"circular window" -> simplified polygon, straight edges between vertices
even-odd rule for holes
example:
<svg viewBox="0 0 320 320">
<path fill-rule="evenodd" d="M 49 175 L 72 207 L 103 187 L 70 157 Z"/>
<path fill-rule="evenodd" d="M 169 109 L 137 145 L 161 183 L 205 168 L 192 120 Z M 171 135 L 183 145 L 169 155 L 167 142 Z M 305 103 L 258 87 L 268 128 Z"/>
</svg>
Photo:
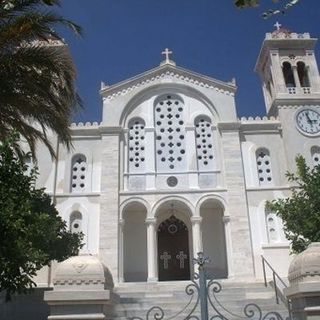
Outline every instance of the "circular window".
<svg viewBox="0 0 320 320">
<path fill-rule="evenodd" d="M 169 225 L 168 230 L 169 233 L 174 234 L 178 231 L 178 227 L 174 224 L 170 224 L 172 225 Z"/>
<path fill-rule="evenodd" d="M 177 185 L 178 181 L 178 180 L 175 176 L 171 176 L 167 179 L 167 183 L 169 187 L 175 187 Z"/>
</svg>

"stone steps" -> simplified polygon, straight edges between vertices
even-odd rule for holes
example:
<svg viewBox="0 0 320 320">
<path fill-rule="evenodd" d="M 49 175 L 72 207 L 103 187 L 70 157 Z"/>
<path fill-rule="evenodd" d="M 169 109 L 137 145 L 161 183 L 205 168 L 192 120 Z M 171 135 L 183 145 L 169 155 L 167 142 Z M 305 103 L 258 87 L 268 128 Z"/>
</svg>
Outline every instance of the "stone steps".
<svg viewBox="0 0 320 320">
<path fill-rule="evenodd" d="M 162 308 L 165 313 L 163 320 L 171 318 L 175 320 L 183 320 L 195 304 L 196 297 L 183 313 L 179 314 L 185 307 L 191 299 L 185 292 L 185 288 L 191 281 L 182 281 L 180 282 L 160 282 L 152 284 L 150 283 L 129 283 L 121 284 L 115 288 L 115 292 L 119 295 L 120 299 L 119 303 L 110 313 L 109 318 L 120 320 L 130 319 L 132 317 L 138 317 L 142 319 L 147 319 L 146 316 L 149 309 L 154 306 L 158 306 Z M 284 319 L 289 315 L 284 305 L 276 305 L 273 289 L 265 287 L 263 283 L 259 282 L 233 282 L 229 280 L 220 281 L 223 290 L 215 295 L 219 302 L 215 302 L 216 309 L 221 312 L 228 320 L 239 319 L 244 316 L 243 309 L 248 303 L 254 303 L 261 307 L 263 315 L 273 311 L 278 312 Z M 199 305 L 193 315 L 200 316 L 200 307 Z M 210 315 L 214 315 L 212 307 L 209 307 Z M 249 319 L 261 319 L 258 313 L 257 316 Z M 224 308 L 235 315 L 227 313 Z M 151 315 L 148 320 L 155 319 Z M 272 317 L 266 317 L 267 320 Z"/>
</svg>

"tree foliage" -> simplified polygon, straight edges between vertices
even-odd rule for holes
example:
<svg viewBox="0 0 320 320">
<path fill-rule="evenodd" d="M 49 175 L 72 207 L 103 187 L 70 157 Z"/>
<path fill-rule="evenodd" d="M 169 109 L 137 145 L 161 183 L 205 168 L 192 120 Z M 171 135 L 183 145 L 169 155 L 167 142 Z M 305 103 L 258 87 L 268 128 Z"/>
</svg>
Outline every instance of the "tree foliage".
<svg viewBox="0 0 320 320">
<path fill-rule="evenodd" d="M 39 140 L 46 144 L 54 157 L 54 151 L 47 137 L 47 130 L 52 131 L 58 135 L 60 141 L 69 147 L 71 139 L 69 125 L 70 119 L 74 111 L 78 110 L 81 101 L 75 89 L 75 82 L 76 72 L 69 51 L 55 28 L 59 26 L 70 28 L 79 35 L 81 31 L 79 26 L 49 10 L 60 3 L 59 0 L 0 0 L 0 132 L 0 140 L 4 140 L 11 134 L 12 130 L 19 132 L 28 142 L 34 156 L 36 143 Z"/>
<path fill-rule="evenodd" d="M 291 196 L 284 199 L 279 199 L 267 202 L 267 208 L 277 213 L 282 218 L 284 225 L 284 229 L 287 239 L 291 241 L 292 251 L 296 253 L 300 252 L 306 249 L 311 242 L 320 242 L 320 165 L 316 166 L 313 168 L 308 167 L 305 160 L 301 155 L 296 158 L 297 174 L 291 173 L 286 174 L 289 182 L 294 185 L 290 188 Z"/>
<path fill-rule="evenodd" d="M 59 217 L 58 213 L 49 196 L 43 190 L 34 188 L 38 170 L 34 169 L 28 173 L 28 168 L 14 152 L 14 146 L 17 141 L 15 137 L 11 137 L 0 144 L 0 291 L 6 290 L 8 300 L 11 294 L 24 292 L 35 285 L 32 279 L 40 268 L 49 265 L 51 260 L 61 261 L 77 253 L 81 246 L 82 234 L 74 234 L 67 230 L 66 223 Z"/>
<path fill-rule="evenodd" d="M 288 0 L 284 1 L 278 0 L 272 0 L 273 4 L 273 6 L 276 6 L 276 8 L 271 8 L 263 13 L 262 16 L 264 18 L 268 18 L 273 15 L 281 13 L 282 14 L 286 13 L 286 11 L 298 3 L 301 0 Z M 235 0 L 235 5 L 240 8 L 251 7 L 255 7 L 259 5 L 261 1 L 257 0 Z"/>
</svg>

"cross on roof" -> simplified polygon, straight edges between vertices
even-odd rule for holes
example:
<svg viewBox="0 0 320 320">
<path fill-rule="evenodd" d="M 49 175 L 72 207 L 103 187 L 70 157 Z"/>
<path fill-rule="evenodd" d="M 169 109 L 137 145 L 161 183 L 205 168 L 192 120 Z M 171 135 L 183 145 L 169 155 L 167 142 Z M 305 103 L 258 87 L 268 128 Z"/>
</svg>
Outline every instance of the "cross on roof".
<svg viewBox="0 0 320 320">
<path fill-rule="evenodd" d="M 274 28 L 275 26 L 277 30 L 281 30 L 279 29 L 283 26 L 277 21 L 274 25 Z"/>
<path fill-rule="evenodd" d="M 167 48 L 160 54 L 165 55 L 166 60 L 164 61 L 167 63 L 169 63 L 170 62 L 169 55 L 173 53 L 172 51 Z"/>
</svg>

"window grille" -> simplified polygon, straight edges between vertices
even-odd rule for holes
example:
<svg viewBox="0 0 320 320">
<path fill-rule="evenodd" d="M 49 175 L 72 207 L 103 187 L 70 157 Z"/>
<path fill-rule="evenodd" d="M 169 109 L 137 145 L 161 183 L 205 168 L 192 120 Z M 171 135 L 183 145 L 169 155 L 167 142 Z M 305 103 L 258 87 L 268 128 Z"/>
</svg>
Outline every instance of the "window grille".
<svg viewBox="0 0 320 320">
<path fill-rule="evenodd" d="M 73 212 L 70 216 L 70 231 L 73 233 L 80 233 L 82 230 L 82 214 L 80 212 L 76 211 L 77 212 Z"/>
<path fill-rule="evenodd" d="M 258 174 L 259 184 L 262 185 L 266 185 L 271 184 L 273 180 L 272 176 L 271 163 L 271 158 L 268 150 L 266 149 L 258 149 L 256 153 L 256 161 Z"/>
<path fill-rule="evenodd" d="M 129 129 L 128 133 L 129 139 L 129 150 L 128 154 L 129 162 L 129 171 L 134 172 L 143 170 L 145 167 L 145 123 L 141 118 L 132 119 L 129 123 Z"/>
<path fill-rule="evenodd" d="M 206 117 L 201 116 L 196 119 L 195 122 L 196 147 L 197 153 L 197 158 L 198 166 L 199 170 L 205 170 L 212 169 L 212 165 L 214 160 L 213 143 L 213 134 L 211 128 L 211 120 Z"/>
<path fill-rule="evenodd" d="M 175 169 L 185 169 L 185 156 L 186 152 L 185 145 L 185 134 L 184 111 L 184 104 L 178 96 L 168 94 L 159 98 L 155 106 L 155 118 L 156 140 L 156 150 L 157 168 L 161 171 L 171 172 Z"/>
<path fill-rule="evenodd" d="M 85 156 L 81 154 L 77 155 L 75 155 L 72 159 L 72 163 L 71 184 L 71 192 L 84 192 L 86 189 L 86 183 L 87 165 L 87 161 Z"/>
</svg>

